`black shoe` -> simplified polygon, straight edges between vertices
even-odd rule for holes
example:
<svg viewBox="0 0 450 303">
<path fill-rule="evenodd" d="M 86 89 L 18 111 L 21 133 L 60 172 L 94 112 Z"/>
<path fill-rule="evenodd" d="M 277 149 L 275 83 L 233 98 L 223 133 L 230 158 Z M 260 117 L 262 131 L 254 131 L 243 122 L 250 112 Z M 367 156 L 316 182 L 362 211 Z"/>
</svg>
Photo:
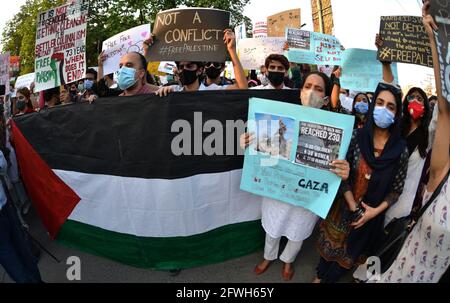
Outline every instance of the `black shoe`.
<svg viewBox="0 0 450 303">
<path fill-rule="evenodd" d="M 169 271 L 169 275 L 172 277 L 178 276 L 180 274 L 181 270 L 182 269 L 174 269 Z"/>
</svg>

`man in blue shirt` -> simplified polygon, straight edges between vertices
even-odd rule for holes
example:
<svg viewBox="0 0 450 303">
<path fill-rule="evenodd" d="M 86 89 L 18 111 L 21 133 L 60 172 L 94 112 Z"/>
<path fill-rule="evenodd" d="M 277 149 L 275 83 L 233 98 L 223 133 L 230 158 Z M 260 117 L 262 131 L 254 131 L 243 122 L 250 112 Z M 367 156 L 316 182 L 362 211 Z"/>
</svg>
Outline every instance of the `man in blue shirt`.
<svg viewBox="0 0 450 303">
<path fill-rule="evenodd" d="M 0 189 L 0 263 L 12 279 L 18 283 L 38 283 L 42 282 L 39 270 L 37 266 L 37 261 L 31 252 L 23 231 L 20 224 L 13 206 L 8 202 L 6 192 L 2 182 Z M 0 149 L 0 178 L 3 179 L 7 171 L 7 162 L 2 151 Z"/>
</svg>

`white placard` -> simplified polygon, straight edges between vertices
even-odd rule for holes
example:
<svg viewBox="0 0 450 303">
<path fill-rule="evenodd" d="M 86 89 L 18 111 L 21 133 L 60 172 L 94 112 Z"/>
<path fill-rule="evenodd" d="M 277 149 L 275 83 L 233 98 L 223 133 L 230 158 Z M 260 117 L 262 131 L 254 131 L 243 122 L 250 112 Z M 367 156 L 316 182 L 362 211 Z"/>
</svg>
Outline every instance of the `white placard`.
<svg viewBox="0 0 450 303">
<path fill-rule="evenodd" d="M 103 72 L 105 76 L 106 75 L 113 73 L 119 70 L 119 65 L 121 57 L 126 54 L 130 52 L 138 52 L 143 54 L 143 42 L 146 38 L 150 37 L 151 29 L 150 24 L 145 24 L 133 28 L 118 34 L 104 41 L 102 49 L 105 53 L 107 58 L 104 62 Z"/>
</svg>

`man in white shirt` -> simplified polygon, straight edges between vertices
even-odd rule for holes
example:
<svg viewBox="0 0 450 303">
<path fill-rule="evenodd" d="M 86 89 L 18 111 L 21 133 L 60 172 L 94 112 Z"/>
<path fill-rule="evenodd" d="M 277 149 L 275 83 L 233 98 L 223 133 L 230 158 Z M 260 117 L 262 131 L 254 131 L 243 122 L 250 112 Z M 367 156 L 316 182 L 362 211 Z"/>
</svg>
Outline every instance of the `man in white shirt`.
<svg viewBox="0 0 450 303">
<path fill-rule="evenodd" d="M 288 60 L 285 56 L 277 54 L 271 54 L 266 58 L 265 65 L 268 74 L 269 84 L 252 87 L 251 89 L 291 89 L 284 85 L 284 80 L 288 73 L 290 65 Z"/>
<path fill-rule="evenodd" d="M 225 86 L 220 86 L 214 83 L 214 79 L 210 79 L 208 87 L 200 81 L 200 77 L 203 73 L 205 67 L 204 64 L 200 62 L 184 61 L 176 62 L 178 73 L 182 86 L 176 86 L 178 85 L 163 87 L 155 93 L 160 96 L 167 96 L 167 94 L 172 92 L 189 91 L 215 90 L 224 89 L 247 89 L 248 85 L 243 68 L 236 51 L 236 42 L 234 33 L 228 29 L 224 31 L 224 42 L 227 46 L 228 52 L 232 60 L 237 84 Z M 210 64 L 205 68 L 211 68 Z"/>
</svg>

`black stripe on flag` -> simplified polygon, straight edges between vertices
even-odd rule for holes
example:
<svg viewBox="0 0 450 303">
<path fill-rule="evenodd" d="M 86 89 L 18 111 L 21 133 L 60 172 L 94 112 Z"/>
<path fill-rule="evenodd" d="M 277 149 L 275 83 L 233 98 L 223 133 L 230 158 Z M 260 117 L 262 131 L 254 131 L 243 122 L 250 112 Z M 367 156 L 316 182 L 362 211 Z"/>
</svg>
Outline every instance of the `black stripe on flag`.
<svg viewBox="0 0 450 303">
<path fill-rule="evenodd" d="M 199 174 L 223 172 L 242 168 L 244 157 L 233 155 L 190 155 L 175 156 L 171 150 L 172 139 L 179 134 L 171 132 L 172 122 L 181 119 L 190 122 L 192 130 L 192 138 L 194 138 L 194 112 L 202 113 L 203 122 L 213 119 L 220 121 L 224 127 L 227 120 L 247 120 L 249 97 L 256 97 L 293 103 L 299 103 L 299 90 L 247 90 L 245 91 L 206 91 L 191 93 L 175 93 L 163 98 L 151 95 L 99 99 L 92 104 L 86 103 L 71 104 L 43 110 L 39 112 L 15 118 L 16 124 L 30 144 L 51 168 L 85 173 L 113 175 L 127 177 L 169 179 L 183 178 Z M 238 139 L 234 139 L 234 145 L 238 144 Z M 224 141 L 224 154 L 227 150 Z M 205 133 L 203 139 L 211 134 Z"/>
</svg>

